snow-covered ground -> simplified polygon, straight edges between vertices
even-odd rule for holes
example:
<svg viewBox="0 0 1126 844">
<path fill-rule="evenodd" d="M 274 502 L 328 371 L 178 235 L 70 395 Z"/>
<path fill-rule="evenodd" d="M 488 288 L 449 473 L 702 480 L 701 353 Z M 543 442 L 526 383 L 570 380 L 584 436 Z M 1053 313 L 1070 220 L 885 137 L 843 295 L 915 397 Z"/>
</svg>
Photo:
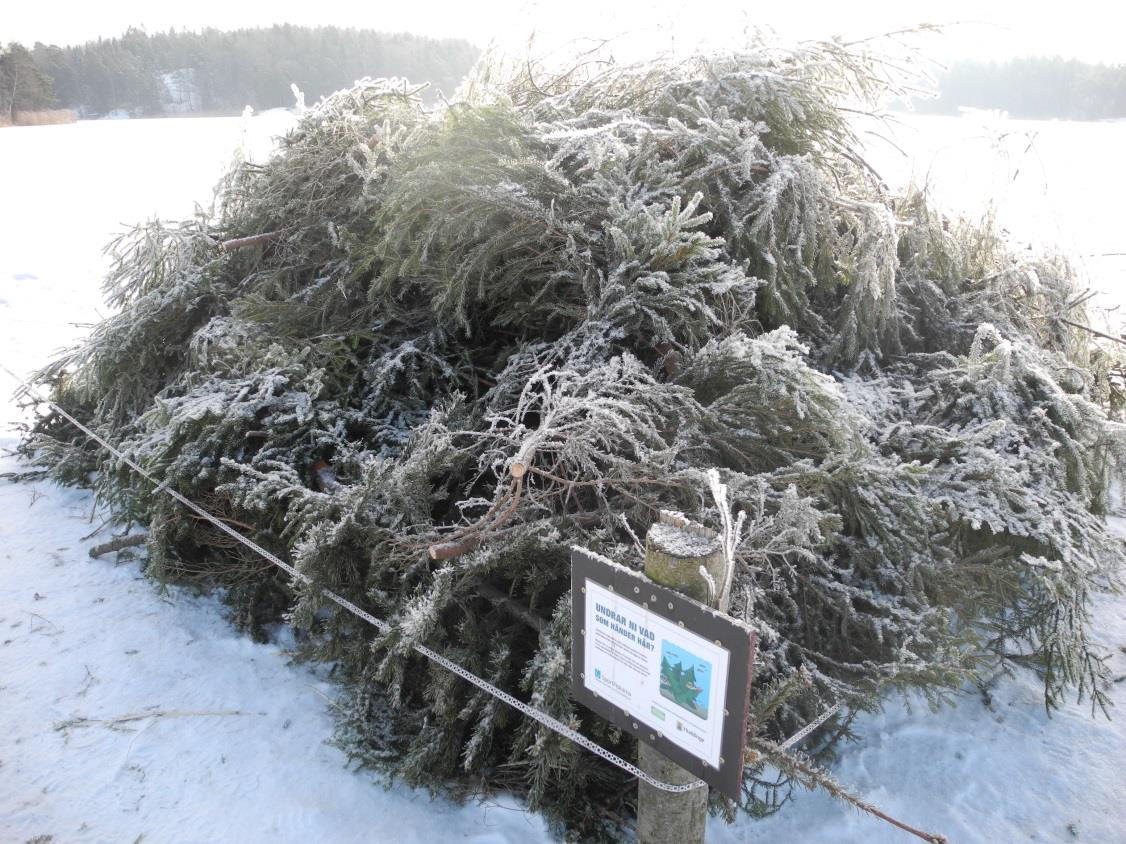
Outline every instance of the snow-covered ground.
<svg viewBox="0 0 1126 844">
<path fill-rule="evenodd" d="M 834 776 L 888 813 L 925 831 L 945 834 L 950 841 L 995 844 L 1014 842 L 1088 842 L 1114 844 L 1126 841 L 1126 657 L 1126 600 L 1101 596 L 1094 605 L 1095 639 L 1112 654 L 1109 664 L 1115 677 L 1123 677 L 1110 691 L 1116 707 L 1110 720 L 1100 714 L 1093 718 L 1089 703 L 1072 703 L 1048 718 L 1043 703 L 1042 683 L 1028 670 L 998 682 L 987 703 L 980 694 L 966 694 L 956 706 L 931 713 L 922 701 L 909 708 L 897 700 L 883 714 L 858 718 L 859 743 L 843 749 Z M 745 824 L 712 840 L 728 842 L 864 842 L 868 844 L 907 844 L 918 839 L 847 808 L 822 793 L 803 793 L 786 809 L 761 824 Z M 1126 522 L 1116 518 L 1116 526 L 1126 533 Z"/>
<path fill-rule="evenodd" d="M 55 842 L 551 841 L 543 821 L 506 796 L 461 807 L 348 770 L 342 753 L 330 746 L 332 686 L 312 668 L 288 664 L 284 641 L 260 646 L 231 630 L 220 602 L 176 589 L 161 590 L 140 576 L 136 563 L 89 559 L 87 549 L 108 537 L 88 493 L 43 484 L 0 483 L 0 841 L 21 842 L 50 834 Z M 182 216 L 209 191 L 237 144 L 260 156 L 292 117 L 270 113 L 244 123 L 236 118 L 108 121 L 0 130 L 0 168 L 5 173 L 0 218 L 0 363 L 26 376 L 98 317 L 101 247 L 123 224 L 153 215 Z M 938 713 L 892 701 L 883 714 L 857 720 L 858 743 L 845 748 L 834 772 L 840 780 L 902 820 L 959 842 L 1126 841 L 1126 717 L 1092 718 L 1088 704 L 1072 705 L 1048 719 L 1035 677 L 1022 673 L 998 683 L 988 704 L 977 693 Z M 1126 279 L 1122 257 L 1091 258 L 1089 253 L 1126 252 L 1126 242 L 1115 212 L 1126 178 L 1115 158 L 1126 143 L 1126 125 L 1008 122 L 992 127 L 945 118 L 909 118 L 899 141 L 918 151 L 922 167 L 874 152 L 889 179 L 928 171 L 939 198 L 973 209 L 992 196 L 1003 221 L 1020 237 L 1055 239 L 1082 256 L 1094 283 L 1116 300 Z M 906 842 L 912 837 L 818 794 L 797 794 L 792 806 L 765 822 L 711 823 L 710 842 Z M 1102 598 L 1094 605 L 1095 634 L 1106 648 L 1115 677 L 1126 674 L 1126 599 Z M 13 406 L 0 408 L 0 450 L 15 445 Z M 1120 712 L 1126 710 L 1126 679 L 1110 690 Z M 26 470 L 13 458 L 0 456 L 0 473 Z"/>
<path fill-rule="evenodd" d="M 0 715 L 0 842 L 21 842 L 47 834 L 56 842 L 416 842 L 459 841 L 486 844 L 550 839 L 540 818 L 522 811 L 511 797 L 461 807 L 397 785 L 386 791 L 368 775 L 348 770 L 344 753 L 323 743 L 332 731 L 333 686 L 312 669 L 290 665 L 283 645 L 258 645 L 229 626 L 219 601 L 177 589 L 162 591 L 141 575 L 135 562 L 115 566 L 113 557 L 91 560 L 86 549 L 106 539 L 106 533 L 85 539 L 100 523 L 89 494 L 44 483 L 0 485 Z M 10 459 L 0 464 L 0 472 L 20 468 Z"/>
</svg>

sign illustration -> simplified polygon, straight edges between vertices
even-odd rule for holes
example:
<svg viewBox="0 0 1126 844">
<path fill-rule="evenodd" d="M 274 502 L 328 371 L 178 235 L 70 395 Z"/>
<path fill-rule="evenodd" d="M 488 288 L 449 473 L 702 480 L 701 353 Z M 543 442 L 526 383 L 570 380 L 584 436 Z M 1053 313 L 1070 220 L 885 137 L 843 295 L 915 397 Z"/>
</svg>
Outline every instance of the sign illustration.
<svg viewBox="0 0 1126 844">
<path fill-rule="evenodd" d="M 692 654 L 665 640 L 661 641 L 660 694 L 700 718 L 707 720 L 711 663 Z"/>
</svg>

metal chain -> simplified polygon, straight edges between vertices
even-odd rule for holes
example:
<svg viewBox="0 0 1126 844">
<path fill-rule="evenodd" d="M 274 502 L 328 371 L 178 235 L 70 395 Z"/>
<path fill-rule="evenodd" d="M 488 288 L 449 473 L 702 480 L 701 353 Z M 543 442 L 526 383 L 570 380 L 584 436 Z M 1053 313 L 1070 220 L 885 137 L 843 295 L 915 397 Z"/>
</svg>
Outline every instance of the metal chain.
<svg viewBox="0 0 1126 844">
<path fill-rule="evenodd" d="M 327 588 L 316 585 L 311 578 L 234 529 L 217 517 L 157 479 L 149 472 L 52 401 L 32 395 L 30 386 L 1 363 L 0 368 L 19 383 L 24 392 L 48 406 L 105 449 L 153 484 L 158 492 L 163 491 L 187 508 L 296 579 L 316 589 L 326 598 L 385 633 L 393 629 L 392 625 L 374 616 Z M 675 793 L 687 792 L 707 785 L 702 779 L 686 784 L 673 784 L 656 779 L 638 767 L 604 748 L 552 716 L 525 703 L 422 644 L 412 644 L 415 651 L 564 737 L 659 790 Z"/>
<path fill-rule="evenodd" d="M 838 711 L 840 710 L 843 704 L 839 702 L 823 712 L 814 720 L 781 743 L 778 747 L 782 750 L 786 750 L 799 742 L 824 723 Z"/>
</svg>

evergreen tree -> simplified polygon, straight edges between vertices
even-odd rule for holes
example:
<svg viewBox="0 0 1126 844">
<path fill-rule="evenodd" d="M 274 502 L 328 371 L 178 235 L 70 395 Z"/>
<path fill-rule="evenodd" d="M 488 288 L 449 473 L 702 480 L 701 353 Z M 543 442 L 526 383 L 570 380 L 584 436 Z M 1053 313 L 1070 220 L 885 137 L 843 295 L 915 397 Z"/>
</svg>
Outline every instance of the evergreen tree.
<svg viewBox="0 0 1126 844">
<path fill-rule="evenodd" d="M 79 46 L 64 48 L 37 45 L 33 55 L 37 68 L 58 80 L 55 92 L 60 103 L 86 114 L 103 114 L 117 109 L 139 114 L 158 114 L 165 108 L 165 79 L 170 74 L 178 74 L 179 81 L 192 80 L 198 89 L 192 92 L 202 109 L 238 112 L 247 104 L 259 109 L 293 105 L 290 85 L 295 84 L 313 101 L 368 76 L 402 76 L 432 82 L 436 88 L 451 94 L 477 55 L 477 50 L 465 41 L 329 27 L 311 28 L 288 25 L 224 32 L 210 28 L 198 33 L 173 31 L 153 34 L 132 27 L 120 38 L 102 39 Z"/>
<path fill-rule="evenodd" d="M 953 114 L 961 107 L 1004 110 L 1017 117 L 1089 120 L 1126 117 L 1126 64 L 1112 65 L 1092 64 L 1055 57 L 1021 57 L 1004 62 L 963 60 L 955 63 L 938 78 L 938 97 L 930 100 L 916 100 L 915 105 L 920 111 Z"/>
<path fill-rule="evenodd" d="M 31 53 L 22 45 L 12 42 L 5 48 L 0 48 L 0 114 L 6 117 L 9 122 L 14 122 L 16 111 L 31 111 L 50 107 L 54 101 L 50 78 L 37 68 Z"/>
</svg>

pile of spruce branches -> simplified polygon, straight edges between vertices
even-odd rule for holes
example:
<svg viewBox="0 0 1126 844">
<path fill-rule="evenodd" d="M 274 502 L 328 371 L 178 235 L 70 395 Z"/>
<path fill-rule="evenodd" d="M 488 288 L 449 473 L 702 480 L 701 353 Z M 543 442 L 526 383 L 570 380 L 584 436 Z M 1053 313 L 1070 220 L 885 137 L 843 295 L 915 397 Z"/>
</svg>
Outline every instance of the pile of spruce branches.
<svg viewBox="0 0 1126 844">
<path fill-rule="evenodd" d="M 1049 707 L 1070 691 L 1101 701 L 1102 664 L 1086 633 L 1088 596 L 1113 584 L 1118 543 L 1104 527 L 1109 481 L 1123 459 L 1123 430 L 1108 414 L 1110 359 L 1092 343 L 1071 270 L 1062 259 L 1011 252 L 991 225 L 946 220 L 917 192 L 892 196 L 864 161 L 850 119 L 890 90 L 878 63 L 835 43 L 784 50 L 759 44 L 737 54 L 624 66 L 583 66 L 561 74 L 485 61 L 453 101 L 428 111 L 403 81 L 365 81 L 310 110 L 265 165 L 236 165 L 221 186 L 216 207 L 182 223 L 147 223 L 116 242 L 105 294 L 116 312 L 39 376 L 56 401 L 159 476 L 310 576 L 395 626 L 380 636 L 164 497 L 49 411 L 42 414 L 29 445 L 60 481 L 91 484 L 121 519 L 146 524 L 151 574 L 224 587 L 239 621 L 254 631 L 282 619 L 306 632 L 309 655 L 337 663 L 349 695 L 339 739 L 361 760 L 431 787 L 516 790 L 581 836 L 612 835 L 634 800 L 629 778 L 411 651 L 422 642 L 628 757 L 632 739 L 570 701 L 569 547 L 577 543 L 624 562 L 637 562 L 636 540 L 665 508 L 714 525 L 706 472 L 717 466 L 735 507 L 748 513 L 729 612 L 756 628 L 761 643 L 749 737 L 769 744 L 838 699 L 852 712 L 874 709 L 889 690 L 919 690 L 934 702 L 1010 663 L 1040 670 Z M 742 808 L 760 814 L 780 799 L 750 766 Z M 847 732 L 848 716 L 833 720 L 819 747 Z"/>
</svg>

